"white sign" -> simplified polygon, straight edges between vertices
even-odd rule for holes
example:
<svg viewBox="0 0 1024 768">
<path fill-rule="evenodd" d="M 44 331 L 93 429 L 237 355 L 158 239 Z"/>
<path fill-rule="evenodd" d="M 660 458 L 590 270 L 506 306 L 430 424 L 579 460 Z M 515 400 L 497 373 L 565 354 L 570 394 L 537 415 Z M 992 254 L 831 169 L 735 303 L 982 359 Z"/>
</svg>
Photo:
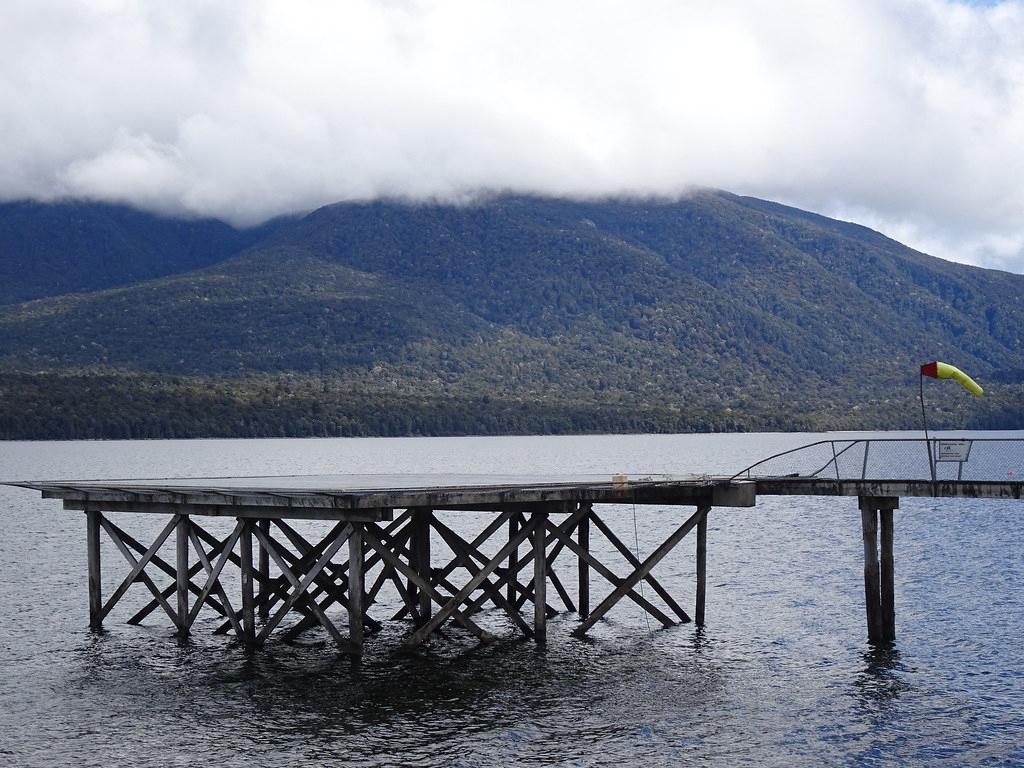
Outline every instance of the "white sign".
<svg viewBox="0 0 1024 768">
<path fill-rule="evenodd" d="M 968 461 L 969 455 L 973 440 L 938 440 L 937 444 L 936 461 L 943 462 L 964 462 Z"/>
</svg>

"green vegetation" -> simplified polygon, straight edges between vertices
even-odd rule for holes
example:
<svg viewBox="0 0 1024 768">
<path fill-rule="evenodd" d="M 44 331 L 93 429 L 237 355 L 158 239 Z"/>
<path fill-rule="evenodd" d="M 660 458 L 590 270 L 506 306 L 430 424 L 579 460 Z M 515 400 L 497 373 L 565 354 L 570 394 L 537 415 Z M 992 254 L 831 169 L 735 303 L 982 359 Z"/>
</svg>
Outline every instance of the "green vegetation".
<svg viewBox="0 0 1024 768">
<path fill-rule="evenodd" d="M 411 393 L 386 381 L 373 388 L 368 374 L 359 380 L 288 375 L 231 380 L 139 374 L 78 372 L 54 374 L 0 374 L 0 438 L 13 439 L 370 436 L 493 434 L 555 434 L 576 433 L 766 431 L 846 429 L 914 429 L 920 427 L 915 387 L 904 387 L 887 399 L 871 399 L 851 408 L 818 396 L 797 396 L 793 400 L 744 398 L 723 402 L 711 397 L 666 402 L 608 398 L 600 394 L 502 399 L 479 393 Z M 953 392 L 929 394 L 931 426 L 1024 429 L 1024 416 L 1020 408 L 1024 387 L 1017 385 L 981 400 L 968 400 Z"/>
<path fill-rule="evenodd" d="M 932 397 L 934 427 L 1022 428 L 1024 277 L 954 264 L 912 251 L 872 231 L 759 200 L 709 191 L 679 202 L 576 202 L 531 198 L 500 198 L 478 206 L 335 205 L 265 229 L 243 253 L 222 250 L 198 271 L 188 259 L 164 278 L 141 280 L 113 269 L 104 279 L 116 287 L 0 307 L 0 438 L 363 435 L 913 428 L 918 364 L 944 358 L 970 372 L 988 391 L 979 401 L 951 388 Z"/>
</svg>

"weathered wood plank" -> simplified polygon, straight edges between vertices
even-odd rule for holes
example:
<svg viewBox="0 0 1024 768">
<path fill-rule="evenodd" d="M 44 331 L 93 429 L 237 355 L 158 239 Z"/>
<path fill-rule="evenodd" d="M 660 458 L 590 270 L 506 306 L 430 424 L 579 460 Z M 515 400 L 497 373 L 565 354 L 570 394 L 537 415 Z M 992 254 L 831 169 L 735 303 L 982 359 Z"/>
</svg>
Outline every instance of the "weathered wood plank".
<svg viewBox="0 0 1024 768">
<path fill-rule="evenodd" d="M 180 503 L 172 500 L 151 501 L 146 498 L 138 499 L 108 500 L 103 498 L 65 499 L 63 507 L 68 510 L 81 510 L 100 509 L 112 512 L 129 512 L 147 514 L 183 514 L 203 516 L 261 519 L 293 519 L 347 521 L 389 521 L 393 510 L 374 506 L 352 510 L 345 509 L 306 507 L 295 507 L 271 503 L 274 496 L 268 493 L 268 500 L 258 504 L 203 504 L 191 503 L 184 498 Z"/>
<path fill-rule="evenodd" d="M 1024 499 L 1024 483 L 1019 480 L 1011 482 L 983 481 L 938 481 L 934 483 L 927 480 L 844 480 L 840 481 L 803 478 L 775 478 L 756 481 L 757 495 L 834 496 L 857 496 L 897 498 L 904 497 L 982 498 Z"/>
<path fill-rule="evenodd" d="M 445 487 L 368 489 L 345 491 L 290 488 L 285 477 L 280 487 L 236 488 L 187 487 L 178 485 L 141 485 L 90 483 L 22 483 L 18 484 L 39 490 L 48 498 L 59 498 L 71 503 L 135 504 L 135 511 L 158 512 L 161 504 L 179 507 L 188 505 L 196 508 L 182 511 L 191 514 L 268 517 L 273 518 L 324 514 L 328 517 L 374 509 L 422 507 L 436 509 L 496 510 L 522 504 L 524 509 L 540 503 L 576 504 L 581 502 L 691 505 L 709 503 L 724 506 L 751 506 L 754 501 L 755 483 L 747 481 L 701 478 L 673 480 L 642 480 L 623 482 L 608 482 L 585 480 L 549 484 L 524 480 L 522 484 Z"/>
</svg>

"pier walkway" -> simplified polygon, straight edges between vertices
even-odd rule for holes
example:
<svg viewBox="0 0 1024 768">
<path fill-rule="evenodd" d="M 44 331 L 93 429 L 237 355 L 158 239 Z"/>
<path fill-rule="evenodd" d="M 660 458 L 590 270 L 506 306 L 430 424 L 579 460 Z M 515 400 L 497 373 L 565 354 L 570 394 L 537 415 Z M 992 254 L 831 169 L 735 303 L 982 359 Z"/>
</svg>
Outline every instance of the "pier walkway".
<svg viewBox="0 0 1024 768">
<path fill-rule="evenodd" d="M 422 644 L 447 625 L 455 624 L 485 642 L 494 638 L 473 619 L 486 605 L 503 612 L 524 635 L 543 643 L 555 593 L 565 609 L 581 617 L 573 633 L 582 636 L 622 599 L 631 599 L 663 625 L 706 620 L 707 518 L 713 507 L 751 507 L 761 495 L 858 496 L 864 541 L 866 615 L 869 640 L 885 643 L 895 638 L 893 571 L 893 515 L 902 496 L 1020 498 L 1024 492 L 1024 440 L 942 438 L 930 440 L 827 440 L 773 456 L 732 475 L 522 477 L 366 475 L 78 481 L 31 481 L 12 483 L 63 501 L 63 509 L 86 513 L 90 626 L 98 629 L 133 585 L 142 584 L 150 600 L 127 620 L 137 624 L 160 609 L 183 637 L 189 633 L 202 610 L 220 615 L 219 632 L 233 632 L 246 646 L 259 647 L 274 635 L 290 641 L 312 627 L 322 627 L 345 653 L 361 654 L 365 637 L 383 628 L 372 610 L 383 586 L 391 583 L 403 606 L 391 619 L 411 621 L 407 644 Z M 682 509 L 678 527 L 642 561 L 602 519 L 623 505 L 652 505 Z M 696 581 L 693 617 L 657 580 L 655 569 L 690 533 L 695 533 Z M 127 562 L 127 573 L 110 595 L 102 594 L 100 533 L 105 533 Z M 111 513 L 157 515 L 166 521 L 153 542 L 141 543 L 116 523 Z M 468 540 L 439 518 L 438 512 L 485 512 L 482 531 Z M 595 556 L 590 536 L 602 535 L 628 566 L 621 574 Z M 204 518 L 232 518 L 229 534 L 214 536 Z M 295 520 L 325 520 L 315 538 L 296 530 Z M 558 572 L 570 558 L 577 583 L 572 594 Z M 594 574 L 607 584 L 607 592 L 598 602 L 590 599 Z M 443 543 L 448 563 L 436 568 L 431 550 Z M 160 554 L 173 533 L 173 562 Z"/>
</svg>

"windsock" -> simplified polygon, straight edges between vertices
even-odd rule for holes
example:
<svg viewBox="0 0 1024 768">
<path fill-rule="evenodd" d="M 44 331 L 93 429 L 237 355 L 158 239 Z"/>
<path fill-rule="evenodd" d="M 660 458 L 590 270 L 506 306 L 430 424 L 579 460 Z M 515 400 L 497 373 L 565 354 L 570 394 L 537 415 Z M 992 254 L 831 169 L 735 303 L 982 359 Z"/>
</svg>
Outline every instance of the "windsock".
<svg viewBox="0 0 1024 768">
<path fill-rule="evenodd" d="M 983 394 L 983 389 L 968 375 L 956 367 L 942 362 L 935 361 L 922 365 L 920 369 L 921 375 L 941 379 L 954 379 L 959 383 L 967 390 L 973 394 L 979 396 Z"/>
</svg>

